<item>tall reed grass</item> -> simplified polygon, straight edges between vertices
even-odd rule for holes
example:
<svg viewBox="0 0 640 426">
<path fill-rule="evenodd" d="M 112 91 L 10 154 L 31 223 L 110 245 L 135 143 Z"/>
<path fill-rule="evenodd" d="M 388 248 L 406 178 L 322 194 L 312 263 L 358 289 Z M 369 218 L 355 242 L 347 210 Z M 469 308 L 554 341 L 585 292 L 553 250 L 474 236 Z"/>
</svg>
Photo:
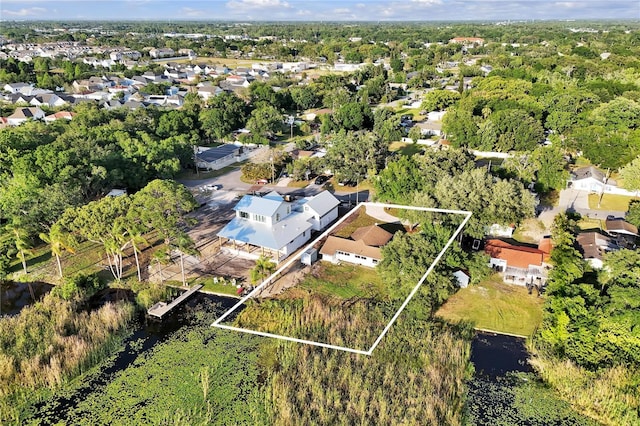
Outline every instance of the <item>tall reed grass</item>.
<svg viewBox="0 0 640 426">
<path fill-rule="evenodd" d="M 107 303 L 95 311 L 78 310 L 76 302 L 63 300 L 49 293 L 43 300 L 25 308 L 17 316 L 0 318 L 0 424 L 17 416 L 18 408 L 16 402 L 23 397 L 19 395 L 43 387 L 52 389 L 58 387 L 67 379 L 80 373 L 103 358 L 112 348 L 118 332 L 133 319 L 134 306 L 127 302 Z"/>
</svg>

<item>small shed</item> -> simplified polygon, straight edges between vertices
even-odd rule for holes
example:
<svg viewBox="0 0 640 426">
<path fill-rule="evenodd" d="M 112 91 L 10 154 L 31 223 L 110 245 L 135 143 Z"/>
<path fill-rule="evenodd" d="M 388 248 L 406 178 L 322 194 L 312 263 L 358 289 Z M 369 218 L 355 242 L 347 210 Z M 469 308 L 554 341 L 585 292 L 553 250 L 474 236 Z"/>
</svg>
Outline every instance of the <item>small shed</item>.
<svg viewBox="0 0 640 426">
<path fill-rule="evenodd" d="M 317 249 L 313 248 L 310 248 L 301 255 L 301 263 L 305 265 L 309 266 L 316 262 L 318 257 L 318 253 Z"/>
<path fill-rule="evenodd" d="M 470 280 L 470 276 L 462 270 L 459 270 L 453 273 L 454 278 L 455 277 L 460 288 L 467 288 L 469 284 Z"/>
</svg>

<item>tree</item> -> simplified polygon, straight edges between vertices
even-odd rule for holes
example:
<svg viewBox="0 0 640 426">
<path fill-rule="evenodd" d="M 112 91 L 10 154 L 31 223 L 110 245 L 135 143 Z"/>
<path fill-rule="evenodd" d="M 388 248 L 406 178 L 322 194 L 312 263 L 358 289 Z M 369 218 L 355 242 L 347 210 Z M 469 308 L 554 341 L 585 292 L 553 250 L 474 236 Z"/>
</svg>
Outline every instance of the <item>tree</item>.
<svg viewBox="0 0 640 426">
<path fill-rule="evenodd" d="M 312 87 L 308 86 L 297 86 L 290 89 L 291 96 L 294 102 L 299 110 L 306 110 L 316 106 L 319 101 L 315 91 Z"/>
<path fill-rule="evenodd" d="M 496 180 L 483 168 L 463 172 L 455 176 L 444 176 L 435 184 L 434 194 L 439 206 L 444 208 L 474 212 L 465 229 L 465 233 L 476 238 L 483 238 L 485 227 L 495 223 L 503 224 L 518 223 L 525 218 L 533 216 L 534 212 L 535 200 L 532 194 L 524 188 L 520 182 L 516 181 L 500 179 Z"/>
<path fill-rule="evenodd" d="M 174 236 L 173 242 L 173 246 L 177 249 L 180 255 L 180 260 L 182 281 L 184 286 L 187 286 L 184 264 L 184 255 L 196 255 L 200 252 L 196 248 L 195 244 L 191 237 L 187 233 L 183 232 L 178 232 L 176 236 Z"/>
<path fill-rule="evenodd" d="M 453 105 L 460 99 L 460 95 L 458 92 L 454 92 L 447 90 L 434 90 L 427 93 L 424 97 L 421 108 L 427 111 L 439 111 L 444 110 Z"/>
<path fill-rule="evenodd" d="M 359 130 L 367 128 L 371 128 L 372 121 L 372 115 L 370 107 L 368 105 L 361 102 L 350 102 L 340 106 L 335 112 L 333 116 L 334 121 L 340 129 L 349 130 Z"/>
<path fill-rule="evenodd" d="M 253 133 L 260 136 L 269 136 L 281 130 L 283 125 L 283 115 L 274 107 L 270 105 L 265 105 L 252 111 L 249 119 L 247 123 L 247 128 Z"/>
<path fill-rule="evenodd" d="M 447 138 L 451 140 L 456 147 L 467 147 L 473 149 L 479 146 L 478 125 L 471 112 L 463 109 L 454 108 L 448 111 L 443 118 L 443 130 Z"/>
<path fill-rule="evenodd" d="M 155 260 L 158 268 L 159 278 L 160 276 L 161 283 L 164 283 L 164 277 L 162 271 L 162 265 L 168 263 L 170 259 L 168 254 L 167 247 L 161 247 L 154 252 L 152 256 L 153 260 Z"/>
<path fill-rule="evenodd" d="M 213 139 L 223 140 L 229 136 L 233 130 L 241 128 L 246 124 L 247 116 L 247 107 L 244 101 L 234 94 L 225 92 L 209 99 L 208 104 L 208 108 L 202 109 L 199 116 L 199 120 L 204 134 Z"/>
<path fill-rule="evenodd" d="M 71 236 L 65 232 L 59 224 L 54 224 L 51 228 L 48 234 L 44 233 L 40 233 L 40 239 L 46 243 L 50 244 L 52 254 L 55 256 L 60 278 L 63 278 L 63 271 L 60 257 L 65 250 L 74 253 L 73 242 Z"/>
<path fill-rule="evenodd" d="M 540 192 L 545 193 L 553 189 L 558 190 L 564 188 L 569 176 L 566 169 L 567 163 L 560 148 L 554 145 L 549 147 L 540 146 L 533 151 L 531 155 L 531 161 L 535 167 L 536 183 L 536 189 Z"/>
<path fill-rule="evenodd" d="M 276 270 L 276 264 L 267 256 L 261 255 L 256 261 L 255 267 L 251 269 L 250 273 L 251 283 L 254 284 L 264 281 L 268 277 Z"/>
<path fill-rule="evenodd" d="M 544 130 L 541 124 L 534 118 L 529 115 L 526 111 L 518 109 L 504 110 L 493 113 L 489 118 L 495 126 L 497 138 L 496 145 L 492 148 L 501 152 L 505 152 L 513 150 L 518 151 L 528 151 L 533 150 L 544 137 Z"/>
<path fill-rule="evenodd" d="M 630 191 L 635 191 L 636 195 L 640 189 L 640 155 L 632 161 L 620 169 L 620 175 L 623 180 L 623 187 Z"/>
<path fill-rule="evenodd" d="M 91 202 L 83 206 L 66 210 L 57 223 L 62 232 L 72 232 L 82 238 L 102 245 L 106 255 L 109 269 L 116 280 L 121 280 L 123 273 L 123 253 L 128 243 L 126 232 L 123 228 L 122 218 L 126 218 L 131 202 L 131 198 L 126 195 L 117 197 L 105 197 L 99 200 Z"/>
<path fill-rule="evenodd" d="M 640 228 L 640 200 L 632 200 L 629 205 L 629 209 L 625 219 L 630 223 Z"/>
<path fill-rule="evenodd" d="M 137 210 L 140 223 L 150 230 L 157 230 L 168 245 L 178 234 L 178 232 L 193 223 L 193 218 L 186 217 L 188 213 L 195 209 L 198 205 L 193 196 L 184 186 L 174 181 L 166 180 L 154 180 L 148 184 L 134 195 L 132 199 L 132 208 Z"/>
<path fill-rule="evenodd" d="M 400 116 L 391 109 L 389 108 L 379 108 L 374 113 L 374 122 L 373 131 L 377 133 L 384 141 L 390 142 L 400 140 L 403 133 L 401 126 Z"/>
<path fill-rule="evenodd" d="M 363 133 L 347 132 L 342 131 L 333 137 L 331 146 L 327 150 L 326 160 L 327 164 L 336 175 L 342 180 L 347 180 L 355 182 L 359 182 L 368 177 L 372 177 L 384 167 L 384 162 L 388 152 L 388 144 L 375 134 L 367 132 Z"/>
<path fill-rule="evenodd" d="M 380 172 L 374 182 L 377 198 L 383 201 L 401 204 L 408 204 L 416 192 L 422 190 L 425 182 L 420 172 L 419 164 L 411 157 L 401 156 L 396 160 L 390 161 L 385 169 Z"/>
<path fill-rule="evenodd" d="M 32 248 L 32 244 L 29 231 L 25 228 L 18 225 L 11 224 L 7 226 L 14 243 L 15 247 L 17 251 L 17 255 L 21 262 L 23 267 L 24 273 L 27 274 L 26 253 L 30 252 Z"/>
</svg>

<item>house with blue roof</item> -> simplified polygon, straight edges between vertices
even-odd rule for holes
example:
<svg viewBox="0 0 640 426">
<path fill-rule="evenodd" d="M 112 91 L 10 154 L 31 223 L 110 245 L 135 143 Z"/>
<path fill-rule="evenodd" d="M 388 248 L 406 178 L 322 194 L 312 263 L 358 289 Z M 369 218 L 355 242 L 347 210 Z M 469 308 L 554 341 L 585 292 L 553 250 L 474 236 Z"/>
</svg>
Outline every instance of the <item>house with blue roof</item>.
<svg viewBox="0 0 640 426">
<path fill-rule="evenodd" d="M 288 201 L 274 191 L 264 196 L 246 195 L 234 206 L 235 216 L 217 235 L 226 243 L 230 243 L 238 254 L 242 254 L 257 258 L 261 255 L 269 255 L 277 262 L 282 261 L 310 240 L 312 231 L 321 231 L 337 219 L 339 202 L 329 191 L 324 191 L 314 196 L 292 201 Z"/>
</svg>

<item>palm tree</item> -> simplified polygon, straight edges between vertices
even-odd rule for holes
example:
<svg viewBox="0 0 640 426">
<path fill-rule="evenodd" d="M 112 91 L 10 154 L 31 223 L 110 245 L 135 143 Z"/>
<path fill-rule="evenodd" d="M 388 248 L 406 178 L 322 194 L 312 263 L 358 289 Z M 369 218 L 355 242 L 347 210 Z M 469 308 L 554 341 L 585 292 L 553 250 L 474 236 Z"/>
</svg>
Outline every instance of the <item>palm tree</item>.
<svg viewBox="0 0 640 426">
<path fill-rule="evenodd" d="M 18 252 L 17 254 L 22 263 L 24 272 L 26 274 L 28 273 L 27 269 L 26 258 L 25 253 L 29 252 L 32 247 L 30 239 L 29 234 L 25 228 L 14 225 L 10 225 L 6 227 L 13 235 L 13 240 L 16 248 Z"/>
<path fill-rule="evenodd" d="M 168 254 L 166 247 L 156 250 L 153 254 L 153 259 L 157 262 L 159 274 L 161 282 L 162 283 L 164 283 L 164 278 L 162 272 L 162 264 L 166 264 L 167 263 L 169 259 Z"/>
<path fill-rule="evenodd" d="M 63 271 L 60 257 L 65 250 L 74 253 L 73 245 L 69 235 L 63 232 L 62 228 L 55 223 L 50 230 L 49 234 L 43 233 L 39 234 L 40 239 L 46 243 L 50 244 L 51 252 L 56 258 L 58 268 L 59 276 L 63 278 Z"/>
<path fill-rule="evenodd" d="M 184 266 L 184 254 L 192 255 L 196 255 L 200 253 L 196 248 L 194 242 L 188 234 L 184 233 L 180 233 L 180 235 L 176 239 L 174 243 L 180 254 L 181 269 L 183 285 L 186 286 L 186 280 Z"/>
<path fill-rule="evenodd" d="M 274 272 L 276 268 L 276 264 L 268 257 L 263 255 L 258 258 L 254 267 L 251 271 L 251 280 L 252 284 L 262 281 L 269 276 Z"/>
</svg>

